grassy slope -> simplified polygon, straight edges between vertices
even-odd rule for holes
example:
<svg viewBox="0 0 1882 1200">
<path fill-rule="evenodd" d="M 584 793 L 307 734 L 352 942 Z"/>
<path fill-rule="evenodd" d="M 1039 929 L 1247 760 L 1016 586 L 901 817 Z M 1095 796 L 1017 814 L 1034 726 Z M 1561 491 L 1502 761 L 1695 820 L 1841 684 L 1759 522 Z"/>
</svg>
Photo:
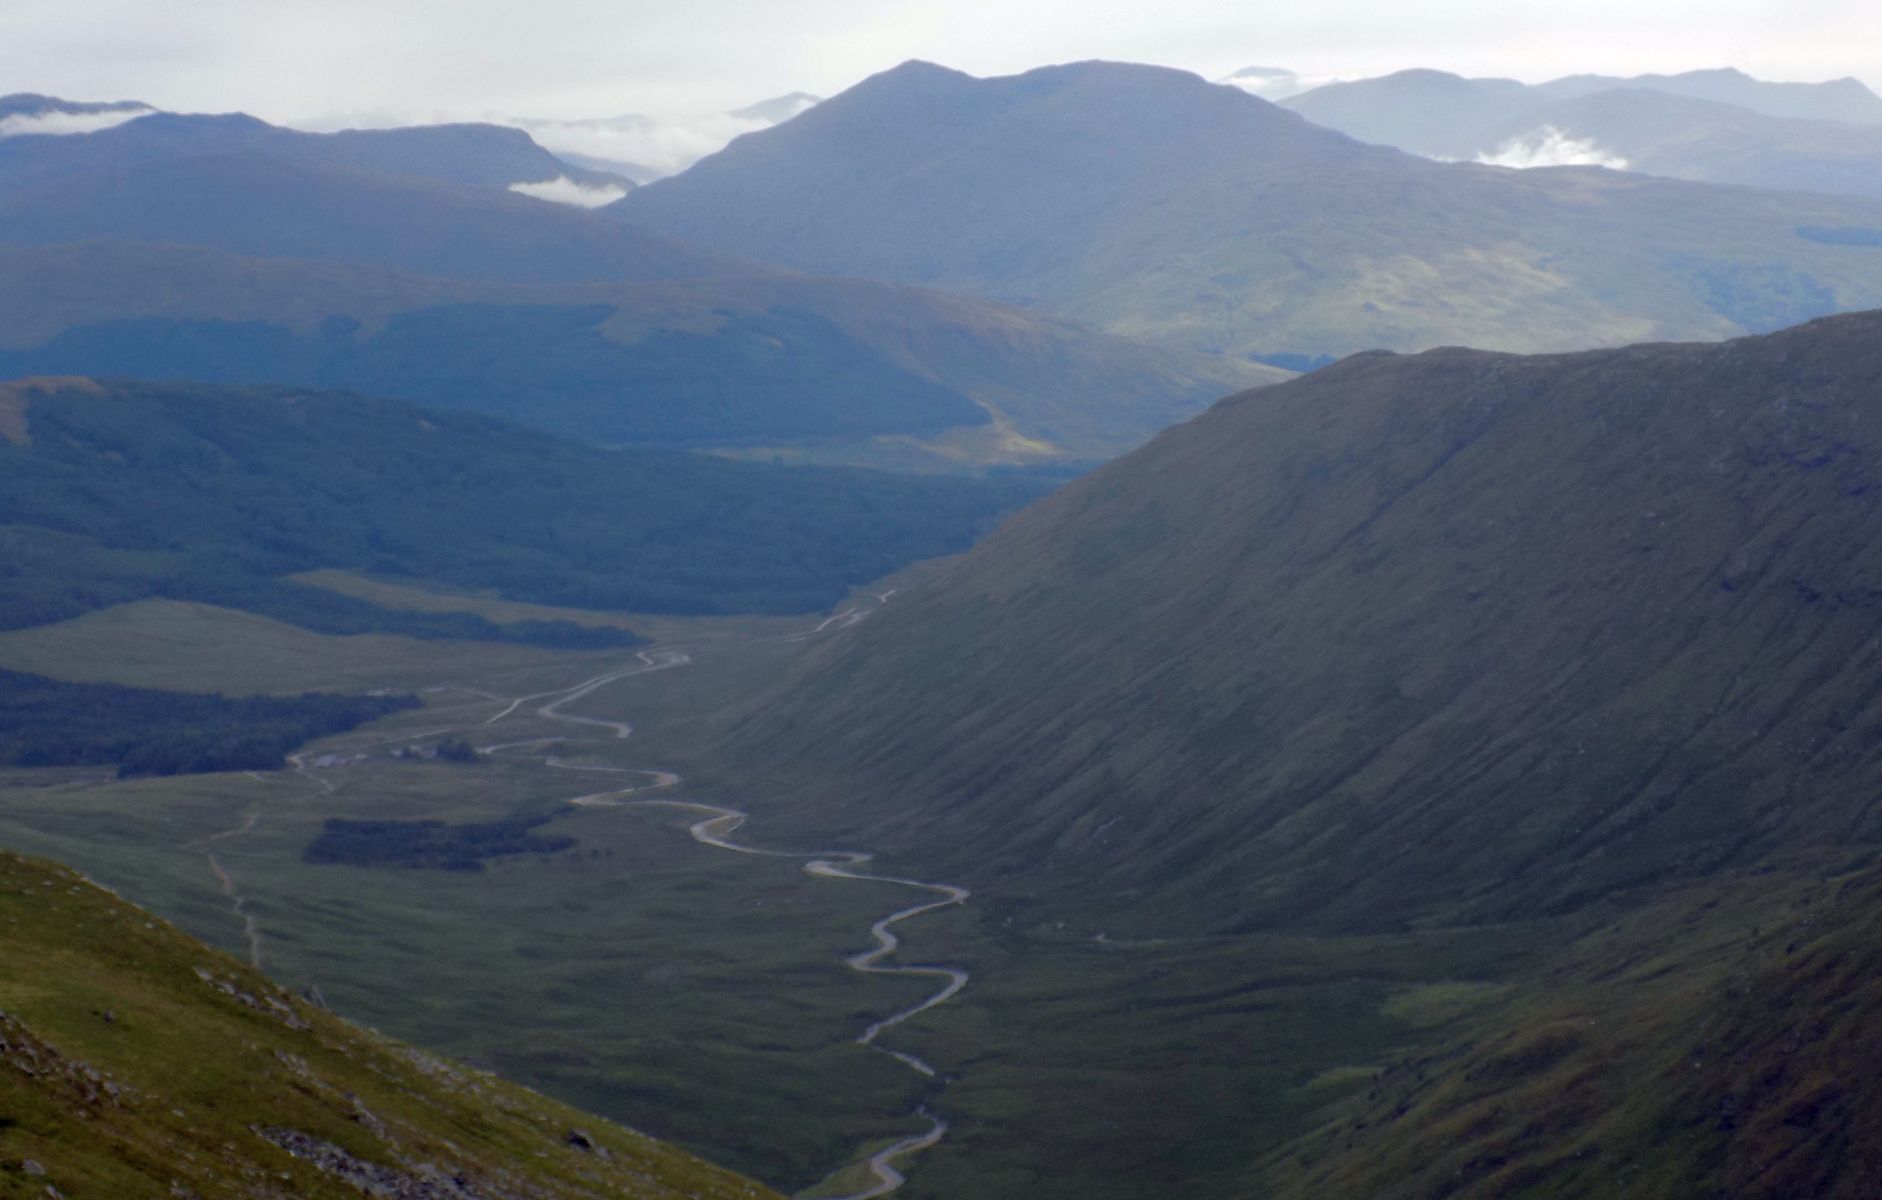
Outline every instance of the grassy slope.
<svg viewBox="0 0 1882 1200">
<path fill-rule="evenodd" d="M 1485 1197 L 1510 1179 L 1483 1165 L 1557 1157 L 1525 1114 L 1584 1119 L 1554 1104 L 1563 1082 L 1606 1070 L 1598 1096 L 1659 1096 L 1662 1051 L 1678 1051 L 1688 1017 L 1748 967 L 1780 958 L 1824 873 L 1848 866 L 1837 856 L 1704 881 L 1640 911 L 1630 897 L 1576 916 L 1370 937 L 1266 935 L 1133 939 L 1069 906 L 1014 903 L 1010 881 L 909 932 L 913 960 L 969 964 L 975 980 L 956 1002 L 911 1024 L 896 1040 L 941 1065 L 952 1081 L 933 1102 L 954 1126 L 947 1142 L 921 1158 L 906 1194 L 917 1197 L 1119 1197 L 1237 1193 L 1422 1195 L 1476 1158 Z M 240 928 L 202 858 L 212 848 L 259 922 L 265 961 L 281 980 L 317 983 L 336 1006 L 404 1038 L 496 1065 L 507 1074 L 780 1183 L 804 1184 L 867 1139 L 895 1132 L 914 1077 L 845 1043 L 897 990 L 839 970 L 869 921 L 902 898 L 808 880 L 793 868 L 698 849 L 668 816 L 603 811 L 558 820 L 544 832 L 581 838 L 572 857 L 495 867 L 484 876 L 306 867 L 297 856 L 328 815 L 481 821 L 593 788 L 590 780 L 515 763 L 468 768 L 390 763 L 381 744 L 366 762 L 316 774 L 341 790 L 328 797 L 307 780 L 260 783 L 241 775 L 88 787 L 48 776 L 6 793 L 5 842 L 74 861 L 222 945 L 242 947 Z M 775 641 L 739 649 L 734 629 L 714 627 L 715 651 L 677 626 L 670 635 L 698 647 L 699 667 L 627 681 L 572 710 L 635 723 L 613 761 L 640 768 L 716 757 L 707 715 L 785 671 L 795 650 Z M 509 696 L 587 677 L 608 665 L 602 655 L 520 670 L 502 646 L 467 655 L 413 643 L 402 657 L 379 651 L 380 678 L 436 688 L 430 707 L 330 744 L 333 751 L 454 725 L 488 741 L 480 722 Z M 179 642 L 149 606 L 140 606 L 141 680 L 172 686 L 191 677 L 196 646 L 222 641 L 251 671 L 273 662 L 286 685 L 310 686 L 349 639 L 327 639 L 324 655 L 296 657 L 224 614 L 222 637 Z M 797 840 L 763 786 L 687 792 L 754 809 L 752 836 L 779 845 Z M 1508 1049 L 1561 1022 L 1577 1023 L 1574 1056 L 1511 1055 Z M 96 671 L 130 670 L 95 633 Z M 1619 1143 L 1594 1164 L 1608 1170 L 1644 1155 Z M 45 635 L 0 634 L 0 657 Z M 372 686 L 373 656 L 359 656 L 353 686 Z M 1736 1089 L 1708 1086 L 1694 1094 L 1715 1106 Z M 193 612 L 190 628 L 215 629 L 216 613 Z M 1791 983 L 1779 974 L 1764 985 L 1775 1000 Z M 776 637 L 777 627 L 753 623 L 745 636 Z"/>
<path fill-rule="evenodd" d="M 1877 501 L 1872 413 L 1882 373 L 1873 314 L 1719 346 L 1659 346 L 1530 360 L 1462 351 L 1360 358 L 1283 387 L 1239 397 L 1024 512 L 927 588 L 861 629 L 793 685 L 788 710 L 756 709 L 736 744 L 778 773 L 837 772 L 846 794 L 899 797 L 892 812 L 859 803 L 817 813 L 823 824 L 854 823 L 957 869 L 1016 873 L 1016 889 L 1087 888 L 1154 927 L 1179 913 L 1215 929 L 1307 922 L 1330 928 L 1392 928 L 1437 912 L 1483 918 L 1572 908 L 1613 889 L 1740 864 L 1799 839 L 1871 840 L 1872 612 L 1879 568 L 1867 532 Z"/>
<path fill-rule="evenodd" d="M 841 966 L 870 922 L 904 900 L 901 890 L 814 880 L 791 861 L 747 858 L 699 847 L 685 835 L 685 816 L 651 809 L 564 812 L 542 832 L 578 839 L 569 853 L 493 864 L 483 874 L 310 866 L 300 856 L 328 817 L 476 822 L 551 810 L 597 786 L 595 775 L 546 769 L 527 755 L 463 767 L 392 760 L 391 749 L 457 728 L 480 744 L 571 732 L 520 712 L 495 730 L 483 724 L 511 696 L 546 691 L 624 664 L 622 654 L 519 664 L 508 647 L 391 646 L 378 660 L 338 639 L 278 645 L 241 616 L 194 609 L 174 640 L 157 605 L 121 614 L 128 645 L 146 644 L 138 663 L 116 663 L 96 636 L 67 644 L 99 646 L 93 671 L 178 687 L 195 677 L 193 636 L 220 628 L 231 650 L 212 670 L 274 666 L 281 685 L 300 689 L 325 678 L 333 658 L 352 659 L 347 678 L 364 686 L 401 679 L 424 690 L 428 706 L 321 745 L 348 765 L 303 776 L 224 775 L 105 784 L 56 772 L 2 772 L 4 845 L 72 862 L 221 947 L 244 949 L 243 925 L 205 856 L 212 852 L 258 925 L 260 956 L 277 980 L 318 986 L 340 1011 L 407 1040 L 493 1067 L 506 1076 L 793 1189 L 812 1183 L 867 1142 L 916 1133 L 920 1078 L 851 1041 L 863 1021 L 920 992 L 919 984 L 866 980 Z M 752 640 L 750 667 L 766 677 L 795 650 L 773 622 L 699 621 L 681 635 L 697 657 L 720 658 L 716 644 Z M 715 691 L 719 681 L 674 671 L 615 688 L 640 700 L 634 721 L 655 718 L 675 676 Z M 573 761 L 648 765 L 639 737 L 613 751 L 571 743 L 557 752 Z M 45 639 L 39 630 L 0 636 L 0 658 Z"/>
<path fill-rule="evenodd" d="M 1532 360 L 1467 352 L 1365 357 L 1286 387 L 1234 400 L 1037 506 L 750 708 L 730 741 L 702 737 L 695 764 L 731 788 L 756 782 L 724 762 L 762 763 L 774 820 L 806 841 L 838 831 L 974 885 L 1007 974 L 1040 990 L 966 1041 L 962 1136 L 915 1194 L 965 1194 L 977 1164 L 1053 1162 L 1064 1175 L 1040 1195 L 1177 1186 L 1182 1171 L 1229 1171 L 1256 1193 L 1402 1196 L 1863 1194 L 1869 1161 L 1856 1151 L 1877 1110 L 1857 1064 L 1874 1010 L 1860 946 L 1874 918 L 1876 768 L 1873 608 L 1878 317 L 1860 314 L 1720 347 L 1662 346 Z M 1166 1155 L 1125 1165 L 1074 1149 L 1079 1094 Z M 1105 936 L 1147 973 L 1053 999 L 1053 979 L 1106 977 L 1046 943 Z M 1219 1082 L 1143 1092 L 1142 1075 L 1089 1070 L 1136 1056 L 1222 1065 Z M 1265 936 L 1316 933 L 1290 999 Z M 1369 988 L 1331 1038 L 1311 1032 L 1344 983 Z M 1159 1129 L 1158 1115 L 1186 1102 L 1221 1139 Z M 1428 948 L 1439 935 L 1475 942 L 1477 954 L 1447 960 Z M 1233 1040 L 1264 1012 L 1280 1032 L 1267 1044 Z M 1316 1046 L 1274 1072 L 1277 1045 Z M 968 1022 L 987 993 L 938 1023 Z"/>
<path fill-rule="evenodd" d="M 1041 307 L 1129 335 L 1222 351 L 1313 353 L 1458 344 L 1518 350 L 1549 350 L 1662 337 L 1716 337 L 1777 327 L 1826 312 L 1882 304 L 1882 254 L 1814 243 L 1797 235 L 1801 225 L 1882 227 L 1882 207 L 1872 202 L 1751 192 L 1586 170 L 1524 172 L 1430 162 L 1354 142 L 1244 94 L 1177 72 L 1117 64 L 1078 64 L 983 81 L 917 62 L 870 79 L 785 125 L 749 136 L 677 176 L 635 191 L 611 210 L 648 227 L 800 269 L 918 282 Z"/>
<path fill-rule="evenodd" d="M 313 1157 L 286 1152 L 280 1130 L 329 1145 L 354 1161 L 399 1173 L 410 1188 L 426 1177 L 453 1179 L 492 1198 L 760 1196 L 760 1188 L 634 1133 L 615 1128 L 482 1074 L 456 1067 L 374 1037 L 284 993 L 257 973 L 207 948 L 59 866 L 0 854 L 0 951 L 10 966 L 0 990 L 0 1196 L 63 1195 L 135 1198 L 191 1194 L 207 1200 L 283 1193 L 307 1198 L 357 1196 L 358 1187 Z M 572 1146 L 568 1135 L 578 1130 L 591 1149 Z M 413 1195 L 448 1194 L 437 1182 Z"/>
</svg>

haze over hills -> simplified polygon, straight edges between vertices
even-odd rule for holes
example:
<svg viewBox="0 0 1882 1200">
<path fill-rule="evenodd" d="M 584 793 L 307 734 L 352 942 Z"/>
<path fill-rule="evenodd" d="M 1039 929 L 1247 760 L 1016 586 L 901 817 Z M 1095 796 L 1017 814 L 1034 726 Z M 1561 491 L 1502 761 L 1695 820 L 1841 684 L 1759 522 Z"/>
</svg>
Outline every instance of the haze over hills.
<svg viewBox="0 0 1882 1200">
<path fill-rule="evenodd" d="M 1538 85 L 1538 90 L 1557 98 L 1573 98 L 1620 87 L 1646 89 L 1674 95 L 1734 105 L 1779 118 L 1829 120 L 1863 124 L 1882 123 L 1882 98 L 1857 79 L 1847 77 L 1818 83 L 1758 80 L 1734 68 L 1720 68 L 1669 75 L 1649 74 L 1626 77 L 1572 75 Z"/>
<path fill-rule="evenodd" d="M 1818 85 L 1767 84 L 1733 72 L 1607 81 L 1584 76 L 1533 87 L 1508 79 L 1468 79 L 1438 71 L 1415 70 L 1320 88 L 1282 102 L 1309 119 L 1368 142 L 1389 145 L 1428 157 L 1482 161 L 1508 166 L 1600 165 L 1689 180 L 1869 197 L 1882 196 L 1882 100 L 1854 80 Z M 1839 114 L 1805 118 L 1794 113 Z"/>
<path fill-rule="evenodd" d="M 148 164 L 220 154 L 259 152 L 298 162 L 420 178 L 477 187 L 508 189 L 514 185 L 548 183 L 560 178 L 594 186 L 623 183 L 618 178 L 577 168 L 555 157 L 520 130 L 481 124 L 436 125 L 316 134 L 278 127 L 241 113 L 216 115 L 151 113 L 122 124 L 76 136 L 16 136 L 0 139 L 0 189 L 10 192 L 89 172 L 123 170 Z M 60 111 L 74 111 L 74 106 L 59 100 Z M 90 111 L 101 106 L 77 106 L 77 111 Z M 119 111 L 114 105 L 102 107 L 107 114 Z"/>
<path fill-rule="evenodd" d="M 0 374 L 85 374 L 335 387 L 496 414 L 588 441 L 743 445 L 827 439 L 831 455 L 865 463 L 891 456 L 925 468 L 1100 459 L 1122 452 L 1229 391 L 1285 376 L 1271 368 L 1126 342 L 1065 322 L 963 297 L 883 284 L 769 274 L 653 282 L 548 287 L 443 279 L 354 264 L 240 256 L 217 250 L 111 242 L 0 249 Z"/>
<path fill-rule="evenodd" d="M 802 270 L 893 279 L 1036 306 L 1129 335 L 1242 354 L 1316 354 L 1461 343 L 1512 349 L 1557 349 L 1654 337 L 1715 337 L 1780 326 L 1825 312 L 1882 303 L 1882 257 L 1848 244 L 1828 244 L 1818 231 L 1882 229 L 1882 204 L 1835 198 L 1811 199 L 1591 172 L 1522 173 L 1430 162 L 1352 141 L 1257 99 L 1177 71 L 1093 62 L 986 80 L 915 62 L 870 79 L 778 128 L 750 135 L 681 175 L 643 187 L 606 211 L 657 231 Z"/>
<path fill-rule="evenodd" d="M 1373 78 L 1337 81 L 1277 100 L 1284 106 L 1318 123 L 1371 143 L 1390 145 L 1429 157 L 1456 158 L 1475 155 L 1489 129 L 1565 102 L 1618 93 L 1645 93 L 1730 107 L 1779 120 L 1833 121 L 1846 125 L 1882 125 L 1882 99 L 1854 78 L 1820 83 L 1771 82 L 1755 79 L 1733 68 L 1627 78 L 1580 74 L 1534 85 L 1501 78 L 1467 78 L 1439 70 L 1411 69 Z"/>
<path fill-rule="evenodd" d="M 798 276 L 640 232 L 615 220 L 512 193 L 519 179 L 574 181 L 524 133 L 489 125 L 318 134 L 281 129 L 247 118 L 156 115 L 95 133 L 0 139 L 0 252 L 9 280 L 0 327 L 8 374 L 98 374 L 337 387 L 494 412 L 591 440 L 768 445 L 823 439 L 810 456 L 941 469 L 1110 457 L 1222 394 L 1281 374 L 1257 366 L 1140 345 L 969 299 Z M 674 290 L 636 285 L 685 280 Z"/>
<path fill-rule="evenodd" d="M 1852 126 L 1835 122 L 1774 118 L 1725 104 L 1646 91 L 1603 92 L 1557 103 L 1485 127 L 1472 139 L 1478 148 L 1469 156 L 1504 165 L 1518 165 L 1525 155 L 1539 166 L 1566 157 L 1581 157 L 1655 175 L 1706 182 L 1882 198 L 1882 125 Z"/>
<path fill-rule="evenodd" d="M 661 279 L 752 273 L 762 268 L 634 230 L 600 216 L 504 191 L 320 163 L 254 149 L 108 166 L 6 189 L 0 196 L 0 245 L 48 245 L 99 240 L 177 243 L 210 247 L 238 254 L 372 264 L 399 270 L 485 282 L 558 283 Z"/>
</svg>

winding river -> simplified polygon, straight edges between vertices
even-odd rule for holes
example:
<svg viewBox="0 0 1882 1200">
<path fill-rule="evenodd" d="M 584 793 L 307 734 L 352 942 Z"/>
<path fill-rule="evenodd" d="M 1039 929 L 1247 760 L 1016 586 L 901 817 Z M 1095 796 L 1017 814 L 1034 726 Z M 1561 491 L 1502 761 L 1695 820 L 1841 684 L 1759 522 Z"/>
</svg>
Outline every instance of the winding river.
<svg viewBox="0 0 1882 1200">
<path fill-rule="evenodd" d="M 934 911 L 963 904 L 971 894 L 965 887 L 860 871 L 875 856 L 863 851 L 794 851 L 771 849 L 731 839 L 750 817 L 743 811 L 711 804 L 644 795 L 678 786 L 682 779 L 673 772 L 569 763 L 547 752 L 541 760 L 551 768 L 643 777 L 644 783 L 577 796 L 568 803 L 583 808 L 666 807 L 702 814 L 688 829 L 695 842 L 737 854 L 804 860 L 802 870 L 815 877 L 892 884 L 934 896 L 879 918 L 869 929 L 875 947 L 846 957 L 846 966 L 860 973 L 930 979 L 939 986 L 925 999 L 868 1025 L 855 1039 L 929 1079 L 938 1079 L 937 1069 L 916 1055 L 880 1043 L 881 1034 L 917 1015 L 947 1002 L 969 984 L 969 972 L 955 967 L 927 965 L 883 965 L 902 945 L 892 926 Z M 683 648 L 666 648 L 638 652 L 636 664 L 600 674 L 568 688 L 515 698 L 483 724 L 495 725 L 536 701 L 533 715 L 606 733 L 583 740 L 621 740 L 633 735 L 630 723 L 566 714 L 562 709 L 606 686 L 630 677 L 687 666 L 693 661 Z M 859 1190 L 830 1196 L 827 1200 L 872 1200 L 896 1191 L 906 1180 L 897 1164 L 943 1140 L 948 1124 L 923 1106 L 916 1113 L 929 1122 L 929 1129 L 886 1146 L 862 1162 L 870 1182 Z M 794 642 L 857 623 L 873 610 L 853 606 L 807 631 L 781 639 Z M 578 740 L 555 736 L 481 746 L 479 751 L 494 755 Z M 887 593 L 876 597 L 878 605 L 887 601 Z"/>
</svg>

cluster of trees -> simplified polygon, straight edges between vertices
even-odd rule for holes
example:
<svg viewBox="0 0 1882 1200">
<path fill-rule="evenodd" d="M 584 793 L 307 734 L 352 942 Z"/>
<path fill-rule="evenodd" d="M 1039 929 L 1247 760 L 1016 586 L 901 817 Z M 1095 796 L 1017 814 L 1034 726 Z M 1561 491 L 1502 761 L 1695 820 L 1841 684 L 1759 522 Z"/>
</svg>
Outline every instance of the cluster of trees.
<svg viewBox="0 0 1882 1200">
<path fill-rule="evenodd" d="M 310 740 L 338 733 L 419 703 L 409 695 L 371 696 L 312 693 L 289 697 L 260 696 L 237 698 L 97 684 L 71 683 L 0 669 L 0 764 L 18 766 L 116 765 L 120 776 L 280 769 L 287 754 Z"/>
<path fill-rule="evenodd" d="M 552 814 L 518 815 L 494 822 L 453 824 L 435 820 L 416 821 L 327 819 L 320 835 L 303 850 L 302 859 L 309 864 L 481 871 L 485 859 L 522 854 L 549 854 L 567 850 L 577 843 L 571 836 L 546 837 L 530 832 L 554 818 Z"/>
<path fill-rule="evenodd" d="M 618 610 L 690 613 L 813 611 L 838 601 L 847 589 L 918 559 L 964 550 L 984 523 L 1050 488 L 1045 479 L 920 478 L 856 470 L 739 463 L 675 451 L 598 449 L 471 414 L 437 412 L 398 402 L 282 389 L 123 383 L 100 395 L 70 393 L 34 398 L 29 444 L 0 443 L 0 628 L 43 623 L 145 595 L 200 600 L 248 609 L 326 632 L 375 631 L 585 647 L 630 644 L 632 635 L 553 622 L 497 625 L 471 615 L 398 612 L 283 581 L 282 576 L 323 566 L 420 579 L 547 604 Z"/>
</svg>

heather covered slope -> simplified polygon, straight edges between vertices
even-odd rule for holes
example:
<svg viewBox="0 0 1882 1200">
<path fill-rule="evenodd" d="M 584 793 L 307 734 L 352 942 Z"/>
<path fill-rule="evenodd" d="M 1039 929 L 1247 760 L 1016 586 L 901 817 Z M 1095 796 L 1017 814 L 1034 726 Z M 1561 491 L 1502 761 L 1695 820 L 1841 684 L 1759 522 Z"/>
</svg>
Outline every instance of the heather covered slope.
<svg viewBox="0 0 1882 1200">
<path fill-rule="evenodd" d="M 1810 846 L 1858 859 L 1882 840 L 1874 805 L 1881 773 L 1875 625 L 1882 570 L 1872 535 L 1882 497 L 1882 315 L 1860 314 L 1721 345 L 1660 345 L 1534 359 L 1460 350 L 1361 356 L 1284 386 L 1238 397 L 1022 513 L 929 586 L 907 595 L 788 684 L 789 706 L 750 711 L 732 741 L 736 756 L 819 797 L 795 816 L 979 880 L 1105 914 L 1106 929 L 1382 929 L 1577 911 L 1603 898 L 1756 864 Z"/>
<path fill-rule="evenodd" d="M 1241 92 L 1162 68 L 1090 62 L 983 80 L 928 64 L 911 63 L 874 77 L 777 128 L 749 135 L 678 176 L 641 188 L 606 211 L 663 233 L 799 269 L 920 283 L 1043 308 L 1129 335 L 1236 353 L 1338 353 L 1380 346 L 1406 350 L 1458 343 L 1519 350 L 1552 350 L 1661 337 L 1709 338 L 1781 327 L 1825 312 L 1882 304 L 1882 256 L 1871 247 L 1813 240 L 1800 229 L 1882 230 L 1882 204 L 1762 193 L 1583 170 L 1525 173 L 1427 161 L 1353 141 Z"/>
<path fill-rule="evenodd" d="M 0 1027 L 0 1195 L 141 1199 L 187 1195 L 212 1200 L 286 1194 L 311 1200 L 362 1195 L 500 1200 L 755 1198 L 772 1193 L 634 1132 L 611 1126 L 486 1075 L 442 1062 L 347 1025 L 60 866 L 0 853 Z"/>
</svg>

